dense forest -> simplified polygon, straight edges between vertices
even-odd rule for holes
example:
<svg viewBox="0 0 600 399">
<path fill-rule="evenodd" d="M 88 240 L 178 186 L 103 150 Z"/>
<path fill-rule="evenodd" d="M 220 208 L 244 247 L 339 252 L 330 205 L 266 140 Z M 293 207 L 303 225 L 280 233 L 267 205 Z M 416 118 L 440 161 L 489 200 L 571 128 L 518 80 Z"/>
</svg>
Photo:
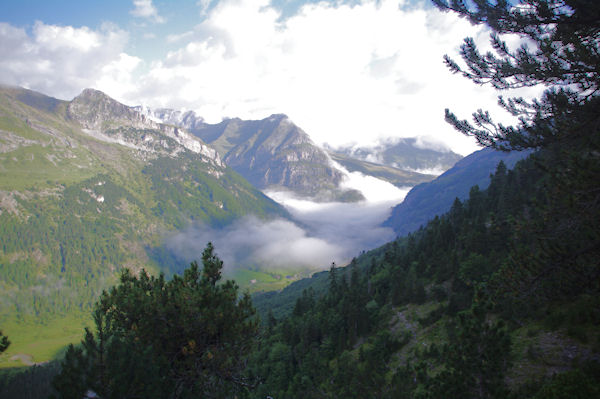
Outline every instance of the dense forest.
<svg viewBox="0 0 600 399">
<path fill-rule="evenodd" d="M 483 145 L 502 151 L 529 149 L 536 152 L 510 170 L 500 162 L 486 191 L 473 186 L 466 201 L 456 200 L 448 213 L 438 216 L 417 231 L 358 257 L 345 268 L 335 266 L 290 296 L 273 294 L 261 302 L 259 318 L 248 294 L 241 295 L 234 281 L 221 282 L 222 263 L 210 243 L 204 252 L 201 265 L 195 264 L 171 280 L 123 270 L 119 284 L 101 295 L 93 309 L 94 329 L 87 329 L 81 345 L 69 347 L 59 367 L 55 363 L 19 374 L 3 384 L 7 393 L 31 398 L 34 384 L 24 385 L 26 378 L 39 382 L 40 390 L 57 398 L 138 398 L 244 397 L 253 398 L 592 398 L 600 396 L 600 194 L 600 127 L 599 66 L 600 3 L 582 0 L 523 0 L 518 8 L 506 1 L 474 1 L 470 7 L 461 0 L 433 1 L 441 7 L 453 11 L 475 23 L 485 23 L 493 30 L 492 43 L 496 54 L 481 54 L 472 39 L 466 39 L 460 51 L 466 68 L 446 56 L 448 68 L 480 84 L 488 83 L 499 89 L 544 84 L 549 87 L 540 100 L 529 102 L 520 98 L 500 99 L 500 103 L 521 121 L 518 127 L 497 126 L 487 112 L 477 111 L 472 124 L 447 111 L 447 121 Z M 515 33 L 535 44 L 512 52 L 497 34 Z M 277 303 L 293 300 L 293 306 Z"/>
</svg>

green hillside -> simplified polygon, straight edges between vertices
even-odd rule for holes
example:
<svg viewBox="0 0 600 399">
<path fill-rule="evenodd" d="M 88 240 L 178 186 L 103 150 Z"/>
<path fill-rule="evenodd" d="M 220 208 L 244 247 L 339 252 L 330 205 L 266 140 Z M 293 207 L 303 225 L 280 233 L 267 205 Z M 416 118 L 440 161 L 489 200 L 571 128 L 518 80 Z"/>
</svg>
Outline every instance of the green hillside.
<svg viewBox="0 0 600 399">
<path fill-rule="evenodd" d="M 166 233 L 193 223 L 200 222 L 219 227 L 243 215 L 254 214 L 260 217 L 285 216 L 284 210 L 253 187 L 238 174 L 204 152 L 194 152 L 167 135 L 169 127 L 149 125 L 134 119 L 136 115 L 117 113 L 121 105 L 108 97 L 95 93 L 105 106 L 101 114 L 106 130 L 92 134 L 81 129 L 82 120 L 74 120 L 72 104 L 23 89 L 2 87 L 0 93 L 0 324 L 3 332 L 17 338 L 0 360 L 0 366 L 21 365 L 20 357 L 9 360 L 20 353 L 30 356 L 32 362 L 48 360 L 65 344 L 73 341 L 72 326 L 81 327 L 89 318 L 89 312 L 101 291 L 114 283 L 122 268 L 138 271 L 145 267 L 154 273 L 168 266 L 154 256 Z M 121 143 L 112 142 L 105 137 L 120 137 Z M 141 147 L 140 142 L 151 142 L 155 144 Z M 41 348 L 31 347 L 34 339 Z M 88 102 L 88 110 L 97 106 Z M 38 330 L 34 336 L 30 333 L 32 329 Z"/>
<path fill-rule="evenodd" d="M 264 397 L 439 398 L 455 397 L 528 398 L 549 390 L 558 389 L 576 395 L 598 393 L 600 343 L 598 282 L 587 279 L 598 271 L 597 261 L 583 262 L 577 271 L 564 267 L 537 275 L 543 265 L 530 266 L 524 271 L 522 261 L 534 259 L 543 262 L 545 248 L 527 232 L 519 220 L 525 212 L 529 221 L 545 216 L 549 205 L 545 192 L 549 177 L 535 166 L 541 160 L 532 158 L 520 163 L 512 172 L 500 164 L 487 190 L 481 192 L 475 185 L 466 201 L 456 201 L 449 212 L 435 219 L 416 232 L 356 258 L 347 268 L 336 268 L 291 285 L 279 293 L 264 293 L 254 299 L 265 327 L 258 350 L 252 354 L 249 374 L 263 381 L 249 397 Z M 577 245 L 579 237 L 571 237 L 564 245 Z"/>
</svg>

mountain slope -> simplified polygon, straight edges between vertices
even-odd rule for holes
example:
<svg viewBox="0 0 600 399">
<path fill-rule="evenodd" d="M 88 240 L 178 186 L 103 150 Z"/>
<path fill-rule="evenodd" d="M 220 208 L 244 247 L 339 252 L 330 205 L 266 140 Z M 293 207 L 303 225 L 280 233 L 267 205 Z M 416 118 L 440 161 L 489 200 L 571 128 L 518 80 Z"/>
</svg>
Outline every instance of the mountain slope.
<svg viewBox="0 0 600 399">
<path fill-rule="evenodd" d="M 565 274 L 531 273 L 533 266 L 520 257 L 521 250 L 530 254 L 553 250 L 536 245 L 536 238 L 526 237 L 532 232 L 523 224 L 536 219 L 545 222 L 548 218 L 543 205 L 548 189 L 547 174 L 538 167 L 539 159 L 529 158 L 511 170 L 499 167 L 486 191 L 473 190 L 468 200 L 456 202 L 450 211 L 428 223 L 422 230 L 360 255 L 347 268 L 333 268 L 310 279 L 298 281 L 280 292 L 259 295 L 254 299 L 265 323 L 261 344 L 249 363 L 250 375 L 263 377 L 251 398 L 275 397 L 462 398 L 497 397 L 514 398 L 597 397 L 600 390 L 599 335 L 598 284 L 567 285 L 565 281 L 577 281 L 582 277 L 574 269 Z M 532 286 L 541 280 L 544 286 L 533 291 Z M 528 278 L 531 284 L 516 285 Z"/>
<path fill-rule="evenodd" d="M 312 142 L 308 135 L 283 114 L 272 115 L 262 120 L 245 121 L 238 118 L 228 119 L 214 125 L 204 123 L 202 119 L 189 112 L 185 113 L 166 109 L 153 110 L 138 108 L 152 118 L 185 127 L 217 150 L 225 162 L 258 188 L 281 188 L 288 189 L 302 196 L 324 201 L 333 200 L 357 200 L 363 197 L 358 191 L 339 188 L 344 176 L 343 172 L 333 166 L 327 153 Z"/>
<path fill-rule="evenodd" d="M 432 174 L 438 174 L 452 167 L 462 156 L 446 149 L 435 149 L 436 145 L 432 144 L 430 148 L 426 147 L 428 143 L 423 143 L 417 138 L 402 138 L 394 142 L 386 143 L 381 143 L 371 148 L 363 147 L 345 147 L 334 150 L 336 153 L 347 155 L 353 158 L 388 166 L 404 170 L 420 171 L 421 173 Z"/>
<path fill-rule="evenodd" d="M 154 249 L 161 246 L 165 234 L 196 221 L 218 227 L 244 215 L 254 214 L 260 217 L 287 216 L 286 211 L 255 188 L 234 171 L 224 165 L 215 151 L 183 129 L 154 122 L 98 91 L 87 90 L 70 102 L 62 101 L 20 88 L 0 87 L 0 290 L 0 325 L 12 336 L 23 336 L 27 322 L 39 323 L 88 312 L 101 290 L 114 283 L 122 267 L 137 270 L 143 267 L 156 272 L 160 269 L 168 271 L 169 265 L 155 262 Z M 19 349 L 18 339 L 12 349 Z"/>
<path fill-rule="evenodd" d="M 490 149 L 483 149 L 463 158 L 450 169 L 431 182 L 415 186 L 407 195 L 403 202 L 393 208 L 391 216 L 385 221 L 383 225 L 393 228 L 398 235 L 402 236 L 416 230 L 422 225 L 436 216 L 448 211 L 457 197 L 462 200 L 468 197 L 471 187 L 477 185 L 484 190 L 489 184 L 490 180 L 489 175 L 494 172 L 498 163 L 502 160 L 509 169 L 518 161 L 526 157 L 530 152 L 514 152 L 506 153 L 494 151 Z"/>
</svg>

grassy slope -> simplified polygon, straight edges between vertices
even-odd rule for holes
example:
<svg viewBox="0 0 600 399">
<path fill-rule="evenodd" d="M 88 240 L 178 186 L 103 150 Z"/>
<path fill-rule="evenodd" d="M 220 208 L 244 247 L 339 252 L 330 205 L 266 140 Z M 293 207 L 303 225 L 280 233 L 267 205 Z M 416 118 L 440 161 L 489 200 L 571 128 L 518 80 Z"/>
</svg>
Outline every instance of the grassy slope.
<svg viewBox="0 0 600 399">
<path fill-rule="evenodd" d="M 216 168 L 201 161 L 199 156 L 185 151 L 179 158 L 151 158 L 122 146 L 99 141 L 81 132 L 79 126 L 66 117 L 66 103 L 26 90 L 0 87 L 0 243 L 0 329 L 11 338 L 12 345 L 0 358 L 0 367 L 13 367 L 20 363 L 43 362 L 53 358 L 67 343 L 80 341 L 83 325 L 91 325 L 89 317 L 91 307 L 102 289 L 115 283 L 120 269 L 126 267 L 137 270 L 143 267 L 157 273 L 160 267 L 149 258 L 148 249 L 161 245 L 163 234 L 192 220 L 221 224 L 251 212 L 263 217 L 273 214 L 286 215 L 283 210 L 230 169 Z M 265 287 L 278 284 L 270 280 Z M 104 201 L 97 201 L 102 194 Z"/>
</svg>

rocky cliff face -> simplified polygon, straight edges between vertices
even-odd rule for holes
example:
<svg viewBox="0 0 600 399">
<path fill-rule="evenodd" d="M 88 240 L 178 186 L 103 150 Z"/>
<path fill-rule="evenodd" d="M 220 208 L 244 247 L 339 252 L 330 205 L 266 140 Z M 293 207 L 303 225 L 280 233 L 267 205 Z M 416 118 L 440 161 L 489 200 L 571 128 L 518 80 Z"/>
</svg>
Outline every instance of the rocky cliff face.
<svg viewBox="0 0 600 399">
<path fill-rule="evenodd" d="M 295 125 L 284 115 L 273 115 L 263 120 L 246 122 L 237 120 L 225 122 L 224 139 L 228 140 L 237 136 L 242 140 L 231 140 L 236 143 L 224 156 L 225 162 L 237 170 L 245 170 L 249 180 L 258 186 L 263 188 L 275 185 L 287 187 L 305 194 L 315 195 L 324 190 L 335 190 L 343 178 L 343 173 L 331 166 L 329 156 L 311 141 L 307 134 Z"/>
<path fill-rule="evenodd" d="M 207 125 L 202 117 L 198 116 L 194 111 L 184 111 L 162 108 L 153 109 L 145 106 L 137 106 L 132 108 L 149 118 L 158 122 L 160 122 L 181 127 L 191 132 L 203 128 Z"/>
<path fill-rule="evenodd" d="M 334 167 L 328 154 L 314 143 L 306 133 L 292 122 L 286 115 L 276 114 L 264 119 L 247 121 L 238 118 L 228 119 L 218 124 L 207 124 L 193 112 L 183 112 L 164 109 L 151 110 L 138 107 L 150 118 L 183 126 L 217 150 L 225 162 L 253 184 L 261 189 L 272 188 L 279 188 L 291 190 L 298 195 L 324 201 L 335 200 L 358 200 L 363 197 L 358 191 L 341 189 L 340 184 L 344 176 L 343 172 Z"/>
<path fill-rule="evenodd" d="M 205 144 L 199 139 L 178 126 L 160 123 L 135 109 L 120 103 L 100 91 L 86 88 L 82 93 L 70 102 L 67 107 L 67 114 L 69 118 L 78 122 L 83 127 L 85 132 L 97 138 L 107 141 L 114 142 L 151 153 L 167 154 L 175 156 L 184 148 L 195 153 L 203 155 L 209 161 L 222 166 L 222 162 L 217 152 Z"/>
</svg>

